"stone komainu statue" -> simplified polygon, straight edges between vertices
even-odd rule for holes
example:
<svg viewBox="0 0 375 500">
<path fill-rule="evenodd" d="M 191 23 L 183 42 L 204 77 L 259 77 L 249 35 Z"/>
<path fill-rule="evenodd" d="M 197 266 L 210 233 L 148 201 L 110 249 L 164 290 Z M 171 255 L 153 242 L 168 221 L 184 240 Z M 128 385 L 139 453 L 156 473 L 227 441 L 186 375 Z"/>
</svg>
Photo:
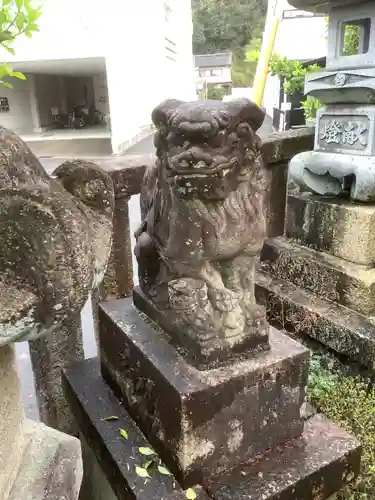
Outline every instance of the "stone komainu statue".
<svg viewBox="0 0 375 500">
<path fill-rule="evenodd" d="M 265 171 L 260 152 L 261 142 L 256 133 L 266 116 L 258 106 L 246 99 L 239 99 L 225 103 L 218 101 L 183 102 L 175 100 L 168 100 L 159 105 L 152 114 L 153 123 L 157 128 L 155 143 L 157 154 L 157 163 L 146 172 L 141 195 L 142 224 L 136 234 L 137 243 L 135 250 L 139 265 L 140 286 L 143 293 L 158 309 L 170 316 L 183 333 L 209 349 L 222 349 L 246 342 L 255 347 L 260 345 L 264 348 L 268 346 L 268 329 L 264 309 L 256 304 L 254 294 L 254 275 L 256 258 L 260 254 L 266 234 L 266 226 L 263 211 L 263 201 L 266 184 Z"/>
<path fill-rule="evenodd" d="M 90 293 L 102 280 L 110 253 L 114 199 L 114 192 L 111 178 L 93 163 L 84 161 L 67 161 L 56 169 L 52 178 L 47 174 L 36 157 L 18 136 L 4 128 L 0 129 L 0 346 L 10 342 L 34 339 L 42 334 L 53 332 L 76 311 L 82 308 Z"/>
</svg>

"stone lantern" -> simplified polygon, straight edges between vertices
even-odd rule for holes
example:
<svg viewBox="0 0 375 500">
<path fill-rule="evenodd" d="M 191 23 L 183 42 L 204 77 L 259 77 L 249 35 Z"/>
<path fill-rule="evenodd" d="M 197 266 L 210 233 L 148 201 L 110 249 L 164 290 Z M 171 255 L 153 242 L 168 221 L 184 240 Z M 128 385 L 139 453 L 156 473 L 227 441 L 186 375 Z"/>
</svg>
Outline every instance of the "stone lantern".
<svg viewBox="0 0 375 500">
<path fill-rule="evenodd" d="M 317 119 L 314 151 L 306 152 L 296 156 L 290 163 L 289 172 L 289 180 L 300 186 L 301 190 L 323 195 L 338 195 L 344 191 L 348 192 L 353 200 L 368 202 L 375 201 L 375 32 L 375 2 L 371 0 L 336 0 L 331 1 L 315 0 L 291 0 L 291 5 L 305 10 L 326 12 L 329 17 L 328 34 L 328 48 L 326 69 L 311 74 L 306 78 L 305 93 L 320 100 L 324 106 L 318 111 Z M 348 51 L 348 37 L 352 39 Z"/>
<path fill-rule="evenodd" d="M 311 337 L 363 366 L 373 367 L 375 358 L 375 326 L 372 319 L 375 313 L 375 66 L 375 0 L 343 0 L 339 1 L 305 0 L 289 0 L 293 6 L 307 10 L 325 12 L 329 18 L 327 68 L 310 74 L 306 79 L 305 92 L 323 102 L 317 117 L 314 149 L 295 156 L 289 164 L 289 182 L 286 205 L 284 235 L 266 241 L 257 279 L 262 295 L 271 298 L 267 304 L 271 316 L 278 317 L 279 311 L 283 311 L 282 321 L 291 331 Z"/>
</svg>

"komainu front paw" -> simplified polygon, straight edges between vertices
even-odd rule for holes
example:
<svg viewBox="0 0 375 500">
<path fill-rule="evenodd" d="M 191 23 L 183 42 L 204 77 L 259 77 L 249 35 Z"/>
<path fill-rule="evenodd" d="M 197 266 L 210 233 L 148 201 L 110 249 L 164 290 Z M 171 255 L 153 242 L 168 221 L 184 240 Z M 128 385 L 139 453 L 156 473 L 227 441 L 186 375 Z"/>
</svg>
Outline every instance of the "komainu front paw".
<svg viewBox="0 0 375 500">
<path fill-rule="evenodd" d="M 245 314 L 246 322 L 247 327 L 260 328 L 267 325 L 266 311 L 264 307 L 257 304 L 247 304 L 243 309 Z"/>
<path fill-rule="evenodd" d="M 208 297 L 213 307 L 217 310 L 223 312 L 228 312 L 234 310 L 238 306 L 238 302 L 237 295 L 232 291 L 228 289 L 223 289 L 217 290 L 219 289 L 208 288 Z"/>
</svg>

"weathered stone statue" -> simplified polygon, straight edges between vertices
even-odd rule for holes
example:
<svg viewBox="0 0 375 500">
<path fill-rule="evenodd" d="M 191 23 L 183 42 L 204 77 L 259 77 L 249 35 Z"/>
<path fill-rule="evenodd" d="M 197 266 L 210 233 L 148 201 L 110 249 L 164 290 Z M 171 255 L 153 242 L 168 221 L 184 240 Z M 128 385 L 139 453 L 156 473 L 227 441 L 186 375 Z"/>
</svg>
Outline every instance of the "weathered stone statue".
<svg viewBox="0 0 375 500">
<path fill-rule="evenodd" d="M 0 476 L 0 498 L 5 500 L 62 498 L 69 500 L 77 500 L 82 476 L 81 450 L 78 440 L 48 427 L 25 419 L 14 360 L 13 342 L 35 339 L 48 334 L 57 334 L 69 319 L 80 311 L 87 299 L 91 290 L 97 286 L 103 278 L 109 255 L 111 243 L 114 191 L 110 177 L 91 162 L 69 161 L 62 164 L 54 173 L 54 178 L 50 177 L 30 150 L 14 133 L 0 127 L 0 376 L 0 462 L 2 469 Z"/>
<path fill-rule="evenodd" d="M 83 307 L 91 290 L 97 286 L 103 278 L 110 250 L 114 194 L 111 178 L 93 163 L 82 161 L 66 161 L 56 171 L 51 179 L 28 147 L 14 134 L 0 128 L 0 239 L 1 243 L 0 262 L 0 346 L 11 342 L 28 340 L 56 331 L 67 318 Z"/>
<path fill-rule="evenodd" d="M 266 182 L 265 171 L 260 153 L 261 142 L 256 132 L 262 124 L 265 114 L 259 107 L 245 98 L 225 103 L 220 101 L 186 102 L 166 100 L 153 111 L 152 120 L 157 129 L 155 140 L 158 159 L 155 166 L 146 173 L 141 198 L 143 222 L 136 235 L 137 243 L 135 251 L 139 264 L 141 289 L 145 295 L 164 316 L 167 331 L 179 331 L 183 345 L 192 345 L 207 357 L 217 350 L 242 350 L 246 347 L 268 349 L 268 325 L 265 318 L 265 310 L 256 304 L 254 296 L 254 276 L 255 262 L 261 250 L 266 234 L 266 226 L 263 212 L 263 198 Z"/>
</svg>

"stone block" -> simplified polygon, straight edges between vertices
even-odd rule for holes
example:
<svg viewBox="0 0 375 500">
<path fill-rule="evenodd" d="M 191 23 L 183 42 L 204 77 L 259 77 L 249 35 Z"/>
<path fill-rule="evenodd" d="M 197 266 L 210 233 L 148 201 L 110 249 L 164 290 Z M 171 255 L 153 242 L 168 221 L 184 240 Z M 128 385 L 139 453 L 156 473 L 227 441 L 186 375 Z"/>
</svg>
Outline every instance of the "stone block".
<svg viewBox="0 0 375 500">
<path fill-rule="evenodd" d="M 100 351 L 103 377 L 124 402 L 128 410 L 170 469 L 183 484 L 188 486 L 200 481 L 204 475 L 220 473 L 242 462 L 247 458 L 300 435 L 303 429 L 301 410 L 305 399 L 309 351 L 277 330 L 270 331 L 270 350 L 224 367 L 200 372 L 170 345 L 168 336 L 146 324 L 137 312 L 129 298 L 104 304 L 100 309 Z"/>
<path fill-rule="evenodd" d="M 322 107 L 318 112 L 316 128 L 314 150 L 332 153 L 359 156 L 375 156 L 375 110 L 374 106 L 347 105 Z M 375 86 L 375 67 L 373 74 L 374 88 Z"/>
<path fill-rule="evenodd" d="M 23 407 L 20 395 L 19 382 L 15 366 L 14 350 L 12 344 L 0 348 L 0 413 L 0 499 L 5 500 L 77 500 L 82 476 L 82 465 L 80 445 L 78 440 L 41 424 L 25 419 Z"/>
<path fill-rule="evenodd" d="M 8 345 L 0 348 L 0 462 L 1 466 L 0 477 L 0 499 L 7 499 L 20 466 L 26 445 L 26 440 L 24 436 L 24 412 L 20 394 L 19 382 L 16 370 L 15 363 L 14 350 L 12 345 Z"/>
<path fill-rule="evenodd" d="M 359 444 L 344 431 L 320 415 L 316 415 L 307 421 L 304 432 L 301 438 L 288 445 L 271 450 L 263 456 L 259 456 L 227 475 L 208 483 L 208 493 L 216 500 L 323 500 L 329 498 L 335 492 L 341 489 L 343 483 L 352 480 L 359 471 L 361 451 Z"/>
<path fill-rule="evenodd" d="M 98 358 L 92 358 L 83 362 L 76 363 L 64 371 L 63 378 L 64 391 L 71 406 L 72 411 L 76 417 L 80 436 L 83 441 L 84 465 L 85 469 L 84 480 L 82 487 L 82 500 L 112 500 L 112 498 L 122 500 L 173 500 L 187 500 L 183 489 L 173 477 L 160 474 L 156 466 L 150 469 L 150 481 L 138 476 L 135 469 L 151 459 L 157 459 L 156 455 L 146 457 L 140 453 L 139 448 L 144 447 L 151 448 L 150 444 L 113 392 L 103 379 L 100 373 L 100 363 Z M 197 500 L 209 500 L 207 495 L 201 486 L 194 488 L 197 494 Z M 119 429 L 124 429 L 127 433 L 127 439 L 121 437 Z M 110 416 L 116 416 L 118 420 L 108 421 L 104 420 Z"/>
<path fill-rule="evenodd" d="M 298 438 L 255 457 L 249 457 L 240 467 L 219 476 L 203 478 L 204 489 L 201 485 L 193 486 L 199 500 L 309 500 L 326 499 L 343 487 L 345 483 L 359 473 L 361 449 L 359 443 L 345 432 L 318 414 L 306 419 L 303 434 Z M 101 376 L 99 359 L 90 359 L 76 364 L 65 371 L 63 378 L 66 394 L 80 428 L 80 432 L 91 455 L 95 454 L 97 463 L 91 468 L 91 460 L 85 463 L 89 491 L 95 491 L 95 496 L 87 496 L 82 499 L 109 500 L 113 490 L 115 499 L 128 500 L 129 496 L 136 500 L 186 500 L 186 494 L 173 476 L 163 476 L 155 469 L 150 472 L 151 478 L 146 481 L 135 474 L 135 466 L 145 461 L 139 453 L 139 446 L 150 447 L 149 443 Z M 104 489 L 98 485 L 98 469 L 108 483 Z M 119 435 L 119 428 L 128 429 L 128 439 L 124 440 Z M 110 415 L 117 415 L 119 420 L 110 422 L 103 419 Z"/>
<path fill-rule="evenodd" d="M 259 269 L 282 280 L 290 282 L 299 287 L 312 292 L 323 299 L 343 305 L 365 315 L 375 314 L 375 269 L 349 262 L 326 253 L 297 245 L 282 237 L 265 241 L 262 253 Z"/>
<path fill-rule="evenodd" d="M 289 195 L 287 201 L 285 235 L 301 244 L 330 254 L 358 264 L 371 265 L 375 263 L 375 206 L 358 204 L 342 198 L 324 198 L 316 196 L 298 195 Z"/>
<path fill-rule="evenodd" d="M 328 71 L 326 69 L 310 73 L 307 77 L 305 83 L 305 94 L 315 97 L 325 104 L 333 104 L 340 102 L 357 105 L 361 103 L 366 104 L 373 104 L 375 101 L 375 68 L 371 67 L 361 67 L 363 68 Z"/>
<path fill-rule="evenodd" d="M 81 449 L 79 440 L 41 424 L 26 419 L 25 426 L 25 437 L 27 445 L 17 476 L 7 500 L 78 500 L 83 471 L 82 466 Z"/>
<path fill-rule="evenodd" d="M 299 336 L 307 335 L 335 351 L 348 357 L 366 367 L 373 367 L 375 356 L 375 325 L 373 320 L 340 305 L 325 300 L 302 288 L 258 270 L 256 277 L 256 295 L 257 301 L 266 307 L 268 319 L 272 325 Z"/>
<path fill-rule="evenodd" d="M 373 173 L 375 162 L 375 106 L 344 105 L 324 107 L 318 111 L 316 129 L 314 151 L 303 152 L 293 157 L 289 165 L 289 183 L 298 183 L 301 192 L 311 192 L 315 194 L 328 196 L 339 195 L 344 191 L 348 191 L 352 200 L 370 203 L 375 202 L 375 185 Z"/>
<path fill-rule="evenodd" d="M 287 178 L 288 165 L 285 163 L 268 164 L 268 170 L 267 185 L 264 202 L 265 212 L 265 216 L 267 224 L 267 237 L 276 237 L 283 234 L 284 228 L 285 211 Z"/>
</svg>

